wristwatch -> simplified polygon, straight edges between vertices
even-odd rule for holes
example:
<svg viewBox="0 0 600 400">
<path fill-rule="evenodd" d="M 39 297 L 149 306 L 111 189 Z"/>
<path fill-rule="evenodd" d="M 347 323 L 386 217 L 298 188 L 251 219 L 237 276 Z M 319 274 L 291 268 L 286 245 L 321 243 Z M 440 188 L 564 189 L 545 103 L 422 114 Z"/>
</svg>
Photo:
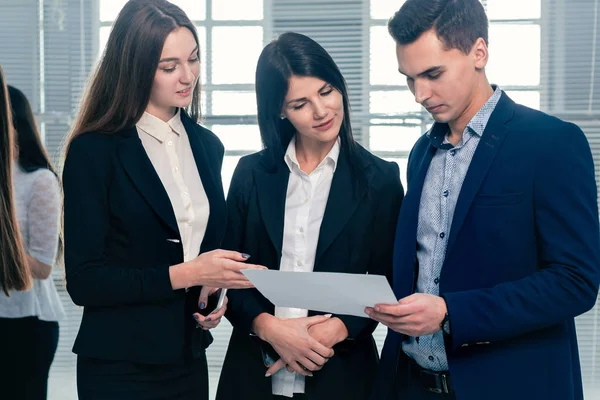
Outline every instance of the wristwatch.
<svg viewBox="0 0 600 400">
<path fill-rule="evenodd" d="M 451 333 L 450 324 L 450 320 L 449 315 L 450 314 L 446 313 L 440 325 L 440 327 L 444 335 L 450 335 Z"/>
</svg>

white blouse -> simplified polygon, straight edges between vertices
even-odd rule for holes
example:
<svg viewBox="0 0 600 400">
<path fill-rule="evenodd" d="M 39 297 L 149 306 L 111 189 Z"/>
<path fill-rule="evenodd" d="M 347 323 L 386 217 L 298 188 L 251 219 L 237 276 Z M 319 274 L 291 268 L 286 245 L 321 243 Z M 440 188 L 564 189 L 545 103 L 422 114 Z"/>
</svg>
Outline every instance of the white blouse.
<svg viewBox="0 0 600 400">
<path fill-rule="evenodd" d="M 292 271 L 313 272 L 320 229 L 340 151 L 339 139 L 317 168 L 309 174 L 302 171 L 296 157 L 295 138 L 293 138 L 288 147 L 285 156 L 285 161 L 290 170 L 286 197 L 282 254 L 280 265 L 280 271 Z M 290 373 L 284 368 L 272 376 L 272 394 L 281 396 L 292 397 L 294 393 L 304 393 L 305 387 L 305 377 L 294 372 Z M 281 318 L 299 318 L 308 316 L 308 310 L 295 308 L 275 307 L 275 316 Z"/>
<path fill-rule="evenodd" d="M 174 211 L 184 250 L 184 261 L 189 261 L 197 257 L 205 234 L 210 211 L 209 202 L 203 186 L 190 144 L 188 136 L 178 111 L 172 119 L 166 122 L 146 112 L 143 115 L 136 125 L 140 140 L 158 175 L 167 193 Z"/>
<path fill-rule="evenodd" d="M 50 266 L 55 265 L 59 242 L 59 238 L 61 203 L 61 194 L 58 179 L 50 170 L 42 168 L 32 172 L 25 172 L 18 163 L 14 162 L 12 172 L 16 214 L 19 228 L 27 254 L 39 261 Z M 34 316 L 45 321 L 59 321 L 66 316 L 53 281 L 52 276 L 45 279 L 34 279 L 32 289 L 25 291 L 10 291 L 10 298 L 0 291 L 0 318 L 21 318 Z"/>
</svg>

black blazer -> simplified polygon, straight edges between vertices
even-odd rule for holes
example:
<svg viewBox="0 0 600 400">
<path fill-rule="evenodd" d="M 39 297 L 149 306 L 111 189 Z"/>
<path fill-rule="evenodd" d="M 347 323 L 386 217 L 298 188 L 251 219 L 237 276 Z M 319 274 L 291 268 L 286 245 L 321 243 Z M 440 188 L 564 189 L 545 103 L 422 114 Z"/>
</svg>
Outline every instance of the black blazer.
<svg viewBox="0 0 600 400">
<path fill-rule="evenodd" d="M 94 132 L 82 134 L 72 142 L 68 151 L 63 172 L 65 255 L 67 289 L 73 301 L 84 308 L 83 317 L 73 351 L 78 354 L 103 359 L 158 364 L 169 362 L 185 355 L 200 355 L 211 339 L 210 334 L 195 328 L 192 313 L 196 311 L 200 287 L 189 291 L 172 289 L 169 276 L 169 266 L 183 262 L 183 250 L 176 220 L 169 198 L 134 128 L 111 134 Z M 206 233 L 199 252 L 209 251 L 220 246 L 226 223 L 226 208 L 220 173 L 224 151 L 222 144 L 212 132 L 196 124 L 182 112 L 181 116 L 210 206 L 210 213 Z"/>
<path fill-rule="evenodd" d="M 394 235 L 397 217 L 403 196 L 397 164 L 383 161 L 359 146 L 357 155 L 358 163 L 353 173 L 346 153 L 342 148 L 334 175 L 318 240 L 314 271 L 318 271 L 389 275 L 391 270 Z M 252 262 L 274 269 L 279 269 L 283 239 L 285 204 L 289 174 L 289 170 L 283 159 L 275 166 L 269 165 L 265 151 L 241 158 L 234 174 L 228 196 L 228 210 L 229 216 L 224 247 L 250 254 Z M 263 399 L 271 397 L 271 379 L 263 377 L 266 371 L 259 346 L 249 335 L 254 318 L 264 312 L 274 314 L 274 306 L 255 289 L 229 291 L 229 302 L 226 316 L 234 327 L 221 375 L 217 399 Z M 337 316 L 346 324 L 350 338 L 334 347 L 336 354 L 323 368 L 306 381 L 306 393 L 309 398 L 363 399 L 368 397 L 378 364 L 378 354 L 372 335 L 377 323 L 369 319 L 350 316 Z"/>
</svg>

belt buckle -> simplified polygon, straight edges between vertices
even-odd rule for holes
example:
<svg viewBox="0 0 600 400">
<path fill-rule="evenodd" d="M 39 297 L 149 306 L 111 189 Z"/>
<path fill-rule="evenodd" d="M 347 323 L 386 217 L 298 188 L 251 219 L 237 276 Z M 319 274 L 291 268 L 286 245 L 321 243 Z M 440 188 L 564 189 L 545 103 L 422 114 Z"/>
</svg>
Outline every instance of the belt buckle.
<svg viewBox="0 0 600 400">
<path fill-rule="evenodd" d="M 441 373 L 440 375 L 440 379 L 443 393 L 448 394 L 450 393 L 450 390 L 447 379 L 447 375 L 445 373 Z"/>
<path fill-rule="evenodd" d="M 431 392 L 438 394 L 450 394 L 450 388 L 448 383 L 448 379 L 447 375 L 443 372 L 438 372 L 430 371 L 422 368 L 421 373 L 435 377 L 436 386 L 440 387 L 426 387 L 425 389 Z"/>
</svg>

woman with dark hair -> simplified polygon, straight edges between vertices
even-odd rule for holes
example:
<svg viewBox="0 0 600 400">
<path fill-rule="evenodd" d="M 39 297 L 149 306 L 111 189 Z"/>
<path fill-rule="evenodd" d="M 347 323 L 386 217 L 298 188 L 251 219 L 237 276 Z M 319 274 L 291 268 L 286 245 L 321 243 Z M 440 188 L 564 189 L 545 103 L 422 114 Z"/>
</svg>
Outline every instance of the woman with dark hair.
<svg viewBox="0 0 600 400">
<path fill-rule="evenodd" d="M 199 113 L 199 43 L 195 27 L 180 8 L 165 0 L 130 0 L 120 12 L 109 37 L 105 52 L 93 77 L 68 141 L 63 176 L 65 261 L 67 289 L 73 301 L 84 307 L 82 323 L 73 350 L 78 354 L 78 390 L 80 399 L 190 399 L 199 400 L 208 398 L 208 381 L 205 349 L 212 340 L 208 330 L 217 326 L 226 306 L 206 316 L 199 313 L 202 308 L 212 312 L 203 299 L 217 288 L 246 288 L 252 286 L 240 269 L 261 267 L 244 263 L 249 256 L 237 252 L 218 250 L 225 230 L 226 208 L 220 173 L 224 150 L 222 144 L 213 133 L 197 124 Z"/>
<path fill-rule="evenodd" d="M 254 261 L 272 269 L 307 272 L 318 271 L 390 275 L 395 225 L 403 195 L 398 166 L 375 157 L 353 140 L 350 122 L 348 95 L 344 79 L 336 64 L 324 49 L 312 39 L 296 33 L 285 33 L 265 47 L 259 59 L 256 74 L 256 90 L 259 126 L 264 150 L 241 159 L 234 173 L 228 196 L 229 215 L 225 247 L 251 254 Z M 217 398 L 221 400 L 291 397 L 303 399 L 368 399 L 378 363 L 378 354 L 372 334 L 376 324 L 366 318 L 338 315 L 321 315 L 315 311 L 276 307 L 256 290 L 230 291 L 227 317 L 234 327 L 222 373 Z"/>
<path fill-rule="evenodd" d="M 27 172 L 31 172 L 42 169 L 49 170 L 56 179 L 58 175 L 50 160 L 49 156 L 43 145 L 42 141 L 34 116 L 31 106 L 27 98 L 22 91 L 12 86 L 8 85 L 8 90 L 11 106 L 13 123 L 16 133 L 16 141 L 17 149 L 16 153 L 19 166 Z"/>
<path fill-rule="evenodd" d="M 0 376 L 1 393 L 9 398 L 29 400 L 46 399 L 48 374 L 57 348 L 59 331 L 58 323 L 65 315 L 53 281 L 50 276 L 59 248 L 59 218 L 61 210 L 61 199 L 59 181 L 42 143 L 30 104 L 24 94 L 14 87 L 8 86 L 16 144 L 12 166 L 13 190 L 17 220 L 26 253 L 25 261 L 34 279 L 32 289 L 27 291 L 0 293 L 0 328 L 6 342 L 12 344 L 4 348 L 4 357 L 12 367 Z"/>
</svg>

